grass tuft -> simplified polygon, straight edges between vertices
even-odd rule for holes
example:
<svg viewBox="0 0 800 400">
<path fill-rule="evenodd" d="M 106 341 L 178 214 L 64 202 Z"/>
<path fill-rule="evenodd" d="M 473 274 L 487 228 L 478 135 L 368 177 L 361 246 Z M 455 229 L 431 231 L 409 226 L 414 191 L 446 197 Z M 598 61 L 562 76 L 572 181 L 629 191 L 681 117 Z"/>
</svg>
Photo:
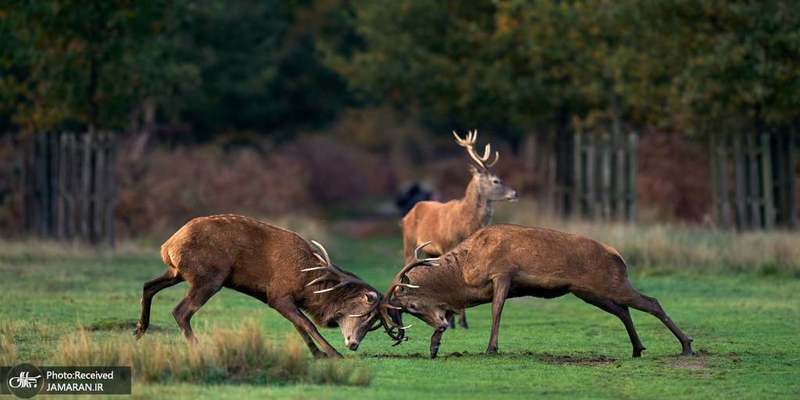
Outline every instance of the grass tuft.
<svg viewBox="0 0 800 400">
<path fill-rule="evenodd" d="M 306 356 L 306 351 L 298 339 L 291 337 L 279 345 L 265 341 L 259 328 L 255 322 L 249 321 L 237 329 L 217 330 L 207 336 L 200 336 L 198 344 L 193 345 L 177 342 L 166 343 L 155 338 L 147 337 L 138 342 L 131 338 L 114 338 L 102 341 L 95 341 L 89 332 L 84 330 L 62 338 L 51 362 L 57 365 L 132 365 L 135 380 L 145 383 L 182 382 L 205 383 L 239 382 L 244 383 L 301 383 L 366 386 L 371 382 L 371 376 L 367 371 L 351 362 L 327 361 L 315 361 Z"/>
<path fill-rule="evenodd" d="M 7 366 L 15 365 L 17 362 L 17 357 L 16 346 L 10 337 L 4 336 L 0 336 L 0 365 Z"/>
</svg>

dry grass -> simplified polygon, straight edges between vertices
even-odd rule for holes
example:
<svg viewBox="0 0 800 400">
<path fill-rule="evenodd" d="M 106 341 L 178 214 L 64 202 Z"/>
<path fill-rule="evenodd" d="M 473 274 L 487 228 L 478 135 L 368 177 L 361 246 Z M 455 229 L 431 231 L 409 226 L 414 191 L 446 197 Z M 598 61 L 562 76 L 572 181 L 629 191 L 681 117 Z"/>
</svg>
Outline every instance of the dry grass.
<svg viewBox="0 0 800 400">
<path fill-rule="evenodd" d="M 304 345 L 293 336 L 288 336 L 283 343 L 272 343 L 265 340 L 255 322 L 248 322 L 236 329 L 220 329 L 207 336 L 200 336 L 198 345 L 187 345 L 184 341 L 169 342 L 157 337 L 146 337 L 138 342 L 126 335 L 105 340 L 97 340 L 86 330 L 62 337 L 51 357 L 45 360 L 34 360 L 40 364 L 59 365 L 117 365 L 132 366 L 135 381 L 143 383 L 170 382 L 192 382 L 196 383 L 235 382 L 256 384 L 277 383 L 305 383 L 367 386 L 372 379 L 369 371 L 347 360 L 316 361 L 308 357 Z M 3 335 L 0 339 L 0 365 L 13 365 L 16 361 L 16 348 L 10 336 Z"/>
<path fill-rule="evenodd" d="M 11 337 L 4 334 L 0 334 L 0 365 L 7 366 L 14 365 L 18 362 L 17 357 L 16 347 Z"/>
<path fill-rule="evenodd" d="M 536 212 L 534 205 L 521 203 L 503 209 L 505 215 L 498 215 L 497 221 L 506 221 L 524 225 L 545 227 L 580 234 L 613 246 L 618 249 L 632 267 L 650 270 L 706 269 L 756 272 L 769 275 L 777 274 L 800 275 L 800 235 L 784 231 L 739 233 L 730 231 L 723 231 L 704 227 L 662 224 L 633 225 L 622 223 L 609 223 L 578 221 L 568 221 Z"/>
</svg>

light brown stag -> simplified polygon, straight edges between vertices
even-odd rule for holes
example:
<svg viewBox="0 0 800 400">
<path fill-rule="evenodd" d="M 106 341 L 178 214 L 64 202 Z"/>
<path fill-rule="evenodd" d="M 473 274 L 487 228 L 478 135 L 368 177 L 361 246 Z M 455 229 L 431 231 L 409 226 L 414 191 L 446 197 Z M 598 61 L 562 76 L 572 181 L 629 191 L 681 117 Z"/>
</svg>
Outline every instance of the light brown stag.
<svg viewBox="0 0 800 400">
<path fill-rule="evenodd" d="M 404 259 L 407 264 L 414 258 L 413 249 L 424 242 L 431 242 L 423 251 L 430 256 L 439 256 L 450 250 L 470 235 L 482 227 L 490 224 L 493 212 L 492 201 L 514 201 L 517 197 L 516 191 L 504 184 L 490 169 L 499 159 L 499 152 L 494 152 L 494 161 L 488 162 L 492 154 L 490 143 L 485 146 L 483 155 L 479 156 L 475 150 L 477 131 L 467 132 L 463 140 L 455 131 L 453 134 L 458 145 L 465 148 L 474 164 L 469 166 L 472 177 L 466 189 L 464 197 L 444 203 L 432 201 L 423 201 L 416 204 L 402 220 L 404 247 Z M 460 324 L 467 329 L 466 314 L 462 313 Z"/>
<path fill-rule="evenodd" d="M 313 250 L 308 242 L 295 233 L 251 218 L 237 215 L 218 215 L 197 218 L 188 222 L 161 246 L 161 257 L 168 270 L 163 275 L 144 284 L 141 302 L 141 315 L 134 335 L 139 339 L 149 326 L 151 300 L 156 293 L 184 281 L 190 286 L 188 292 L 172 312 L 185 337 L 190 341 L 195 340 L 190 323 L 192 316 L 215 294 L 224 287 L 249 295 L 269 305 L 293 324 L 315 357 L 342 357 L 328 342 L 302 311 L 306 312 L 320 325 L 328 327 L 340 327 L 347 348 L 354 351 L 368 331 L 379 328 L 378 309 L 382 295 L 375 289 L 354 275 L 334 266 L 322 244 L 312 241 L 317 250 Z M 392 332 L 387 327 L 387 333 L 394 337 Z M 314 341 L 322 347 L 321 352 Z"/>
<path fill-rule="evenodd" d="M 401 313 L 406 312 L 421 319 L 435 329 L 431 342 L 431 357 L 436 357 L 442 335 L 449 325 L 448 318 L 459 310 L 481 304 L 492 302 L 492 330 L 486 353 L 497 353 L 501 312 L 507 298 L 526 296 L 553 298 L 571 293 L 588 303 L 616 316 L 623 322 L 633 347 L 633 357 L 640 357 L 644 348 L 634 327 L 629 311 L 629 307 L 650 313 L 662 321 L 681 343 L 683 356 L 692 354 L 691 339 L 682 332 L 667 315 L 656 299 L 642 294 L 631 286 L 624 260 L 615 249 L 585 237 L 547 229 L 501 224 L 482 228 L 453 249 L 437 259 L 418 259 L 411 262 L 397 274 L 383 301 L 385 305 L 380 308 L 384 320 L 398 327 L 402 324 Z M 385 310 L 394 310 L 391 315 Z"/>
</svg>

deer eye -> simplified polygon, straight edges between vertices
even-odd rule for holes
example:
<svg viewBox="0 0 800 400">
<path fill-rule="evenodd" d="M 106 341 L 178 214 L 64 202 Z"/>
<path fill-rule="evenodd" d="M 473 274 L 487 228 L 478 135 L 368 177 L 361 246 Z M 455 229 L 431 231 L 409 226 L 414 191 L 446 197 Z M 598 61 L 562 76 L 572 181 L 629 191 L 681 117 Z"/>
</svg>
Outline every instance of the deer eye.
<svg viewBox="0 0 800 400">
<path fill-rule="evenodd" d="M 494 178 L 493 180 L 492 178 L 492 183 L 495 184 L 499 184 L 500 182 L 500 180 L 496 178 Z"/>
</svg>

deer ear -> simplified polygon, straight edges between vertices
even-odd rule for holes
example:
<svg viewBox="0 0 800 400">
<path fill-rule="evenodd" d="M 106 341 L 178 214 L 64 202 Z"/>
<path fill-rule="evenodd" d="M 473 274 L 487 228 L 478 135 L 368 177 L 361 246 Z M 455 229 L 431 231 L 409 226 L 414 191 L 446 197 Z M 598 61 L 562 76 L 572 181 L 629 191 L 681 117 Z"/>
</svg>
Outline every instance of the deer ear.
<svg viewBox="0 0 800 400">
<path fill-rule="evenodd" d="M 373 292 L 367 292 L 364 296 L 368 304 L 373 304 L 378 301 L 378 297 L 377 293 Z"/>
</svg>

